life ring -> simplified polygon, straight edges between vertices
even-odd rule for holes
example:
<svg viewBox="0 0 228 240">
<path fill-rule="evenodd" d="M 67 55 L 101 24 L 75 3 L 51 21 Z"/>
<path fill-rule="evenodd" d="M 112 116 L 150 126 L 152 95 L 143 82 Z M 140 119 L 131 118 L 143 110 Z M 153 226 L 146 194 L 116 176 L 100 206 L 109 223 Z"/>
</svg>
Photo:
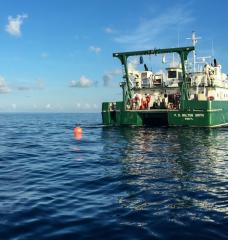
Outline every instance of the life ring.
<svg viewBox="0 0 228 240">
<path fill-rule="evenodd" d="M 209 96 L 208 99 L 209 101 L 213 101 L 214 100 L 214 96 Z"/>
</svg>

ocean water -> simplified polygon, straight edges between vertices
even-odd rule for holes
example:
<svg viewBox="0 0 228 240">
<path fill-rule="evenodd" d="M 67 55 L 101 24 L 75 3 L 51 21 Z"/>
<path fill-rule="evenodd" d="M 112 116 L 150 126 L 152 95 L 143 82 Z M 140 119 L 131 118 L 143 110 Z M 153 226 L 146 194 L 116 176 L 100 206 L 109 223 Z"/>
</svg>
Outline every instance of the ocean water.
<svg viewBox="0 0 228 240">
<path fill-rule="evenodd" d="M 100 114 L 0 114 L 0 240 L 11 239 L 115 239 L 228 239 L 228 128 L 207 129 L 195 128 L 130 128 L 102 127 Z M 74 127 L 79 124 L 83 131 L 82 136 L 75 138 L 73 132 Z"/>
</svg>

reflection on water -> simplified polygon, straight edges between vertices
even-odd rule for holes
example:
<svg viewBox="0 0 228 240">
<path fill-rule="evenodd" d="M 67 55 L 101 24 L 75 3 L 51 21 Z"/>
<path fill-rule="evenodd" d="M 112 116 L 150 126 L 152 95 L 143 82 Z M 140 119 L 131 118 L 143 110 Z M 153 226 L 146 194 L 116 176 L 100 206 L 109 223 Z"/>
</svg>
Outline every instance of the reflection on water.
<svg viewBox="0 0 228 240">
<path fill-rule="evenodd" d="M 127 128 L 115 129 L 106 129 L 105 134 L 110 135 L 104 139 L 112 138 L 104 144 L 104 152 L 110 151 L 118 144 L 118 153 L 122 168 L 122 172 L 123 176 L 122 183 L 125 187 L 126 191 L 122 191 L 122 195 L 119 197 L 118 201 L 121 206 L 135 211 L 153 209 L 152 215 L 162 216 L 177 221 L 187 216 L 191 219 L 199 219 L 207 221 L 214 221 L 212 214 L 206 214 L 210 211 L 220 212 L 226 215 L 228 211 L 228 204 L 223 204 L 227 199 L 228 189 L 223 185 L 227 185 L 227 157 L 228 143 L 224 140 L 228 137 L 220 133 L 228 129 L 224 129 L 162 128 Z"/>
</svg>

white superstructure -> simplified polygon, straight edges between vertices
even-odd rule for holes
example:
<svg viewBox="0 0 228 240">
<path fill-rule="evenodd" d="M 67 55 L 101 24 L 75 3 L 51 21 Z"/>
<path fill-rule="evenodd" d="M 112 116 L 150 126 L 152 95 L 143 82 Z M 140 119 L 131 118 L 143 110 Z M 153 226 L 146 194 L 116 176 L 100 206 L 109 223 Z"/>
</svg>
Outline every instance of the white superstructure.
<svg viewBox="0 0 228 240">
<path fill-rule="evenodd" d="M 180 96 L 180 87 L 183 80 L 181 64 L 172 64 L 166 70 L 165 72 L 152 72 L 147 69 L 143 71 L 132 71 L 130 74 L 132 87 L 135 93 L 129 104 L 129 108 L 134 109 L 169 108 L 174 108 L 178 107 Z M 204 60 L 210 57 L 204 57 L 202 62 L 196 62 L 196 54 L 194 50 L 193 57 L 193 68 L 191 68 L 192 64 L 188 63 L 191 67 L 186 66 L 187 74 L 187 80 L 189 100 L 195 100 L 204 101 L 208 100 L 213 101 L 228 101 L 228 81 L 227 74 L 223 73 L 221 65 L 214 59 L 211 65 Z M 194 31 L 191 37 L 194 46 L 197 41 Z M 162 61 L 165 62 L 163 55 Z M 197 63 L 197 69 L 195 68 Z"/>
</svg>

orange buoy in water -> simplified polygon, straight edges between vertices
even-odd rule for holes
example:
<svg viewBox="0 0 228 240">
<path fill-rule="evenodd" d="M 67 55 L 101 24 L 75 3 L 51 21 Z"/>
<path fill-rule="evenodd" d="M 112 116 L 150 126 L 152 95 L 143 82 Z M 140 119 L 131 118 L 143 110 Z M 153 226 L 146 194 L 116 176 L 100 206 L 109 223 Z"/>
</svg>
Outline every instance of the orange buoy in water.
<svg viewBox="0 0 228 240">
<path fill-rule="evenodd" d="M 76 139 L 77 140 L 81 140 L 82 138 L 82 129 L 79 127 L 75 127 L 74 130 L 74 136 Z"/>
<path fill-rule="evenodd" d="M 77 134 L 82 134 L 82 129 L 79 127 L 75 127 L 74 129 L 74 133 Z"/>
</svg>

